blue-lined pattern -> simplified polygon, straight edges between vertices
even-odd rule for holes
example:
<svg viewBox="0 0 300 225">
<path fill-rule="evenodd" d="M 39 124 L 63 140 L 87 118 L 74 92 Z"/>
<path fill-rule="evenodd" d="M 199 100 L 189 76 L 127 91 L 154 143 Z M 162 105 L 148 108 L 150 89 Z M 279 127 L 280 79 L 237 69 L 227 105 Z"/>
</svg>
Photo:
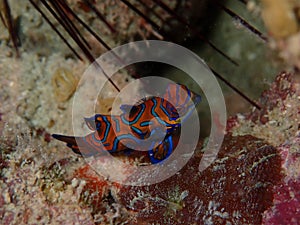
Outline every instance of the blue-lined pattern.
<svg viewBox="0 0 300 225">
<path fill-rule="evenodd" d="M 96 154 L 102 150 L 106 150 L 112 152 L 126 151 L 131 145 L 134 150 L 135 145 L 141 147 L 146 139 L 150 137 L 154 138 L 147 148 L 151 163 L 158 163 L 169 157 L 178 141 L 177 130 L 180 126 L 180 121 L 182 122 L 189 118 L 194 110 L 194 104 L 200 103 L 201 97 L 192 92 L 186 87 L 182 85 L 178 85 L 170 84 L 167 88 L 164 98 L 154 97 L 147 99 L 143 99 L 143 102 L 135 106 L 123 105 L 119 108 L 124 112 L 119 116 L 105 115 L 97 114 L 89 118 L 84 118 L 88 126 L 94 132 L 84 137 L 77 137 L 75 142 L 75 137 L 59 135 L 54 135 L 55 138 L 65 142 L 76 153 L 89 156 Z M 180 118 L 177 111 L 181 111 L 182 118 Z"/>
</svg>

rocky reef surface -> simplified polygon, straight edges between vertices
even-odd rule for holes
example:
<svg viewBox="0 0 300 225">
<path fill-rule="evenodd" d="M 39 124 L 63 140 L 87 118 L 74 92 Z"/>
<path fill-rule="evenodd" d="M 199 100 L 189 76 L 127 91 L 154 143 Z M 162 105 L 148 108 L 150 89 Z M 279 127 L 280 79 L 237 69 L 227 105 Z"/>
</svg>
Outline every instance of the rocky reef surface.
<svg viewBox="0 0 300 225">
<path fill-rule="evenodd" d="M 39 132 L 34 132 L 20 124 L 18 133 L 11 134 L 16 130 L 2 124 L 1 157 L 1 179 L 0 214 L 4 224 L 64 223 L 77 224 L 198 224 L 296 224 L 300 217 L 299 207 L 300 143 L 299 129 L 300 123 L 300 101 L 299 97 L 300 89 L 300 84 L 293 79 L 293 75 L 286 73 L 281 73 L 276 79 L 269 90 L 263 93 L 260 102 L 263 106 L 262 110 L 255 110 L 247 114 L 234 116 L 228 120 L 228 130 L 222 147 L 215 162 L 202 172 L 198 172 L 198 165 L 202 155 L 200 141 L 193 157 L 183 169 L 175 175 L 160 183 L 147 186 L 125 186 L 112 182 L 98 174 L 79 157 L 75 156 L 70 152 L 62 157 L 55 153 L 66 147 L 62 145 L 50 151 L 52 140 L 45 146 L 44 136 Z"/>
<path fill-rule="evenodd" d="M 297 224 L 300 219 L 300 97 L 300 85 L 298 76 L 287 73 L 280 73 L 259 100 L 262 110 L 254 109 L 247 113 L 239 114 L 228 119 L 226 136 L 223 145 L 215 162 L 203 172 L 198 172 L 198 165 L 203 154 L 201 150 L 205 140 L 200 141 L 193 157 L 182 170 L 170 178 L 160 183 L 139 187 L 119 185 L 98 174 L 80 157 L 76 155 L 60 143 L 51 139 L 50 133 L 57 132 L 68 134 L 72 133 L 72 97 L 82 73 L 88 66 L 87 62 L 77 60 L 57 36 L 53 35 L 53 31 L 27 1 L 10 0 L 14 19 L 21 22 L 20 39 L 22 46 L 19 50 L 20 58 L 15 57 L 14 49 L 5 26 L 0 23 L 0 80 L 0 219 L 2 224 L 252 224 Z M 137 36 L 144 38 L 152 36 L 162 38 L 143 19 L 115 1 L 103 1 L 101 6 L 110 23 L 120 32 L 112 35 L 110 28 L 106 26 L 79 0 L 70 0 L 71 7 L 96 29 L 100 30 L 106 42 L 113 47 L 132 40 Z M 260 10 L 264 13 L 266 26 L 270 34 L 270 45 L 260 44 L 266 48 L 271 47 L 278 50 L 281 57 L 291 66 L 299 68 L 299 0 L 287 1 L 281 11 L 285 16 L 276 16 L 276 23 L 267 23 L 273 14 L 278 12 L 278 1 L 265 1 L 266 7 L 261 9 L 256 5 L 257 1 L 248 1 L 247 7 L 255 13 Z M 248 73 L 254 75 L 259 69 L 261 74 L 242 80 L 238 75 L 233 78 L 251 87 L 248 82 L 263 84 L 258 77 L 263 77 L 265 72 L 275 74 L 265 62 L 268 57 L 261 59 L 258 54 L 241 49 L 240 44 L 244 42 L 239 33 L 235 34 L 241 41 L 232 41 L 232 32 L 225 32 L 229 27 L 225 24 L 222 29 L 216 29 L 217 44 L 223 43 L 233 58 L 247 60 L 246 66 L 240 66 L 236 74 Z M 98 112 L 109 113 L 113 97 L 114 91 L 109 87 L 100 101 Z M 143 155 L 120 155 L 119 159 L 132 164 L 148 163 Z M 120 88 L 132 79 L 127 73 L 116 74 L 115 81 Z M 215 62 L 220 69 L 228 70 L 224 62 L 214 56 L 210 48 L 207 61 Z M 95 54 L 101 54 L 105 50 L 98 45 L 93 50 Z M 261 49 L 255 40 L 248 48 Z M 166 20 L 171 19 L 160 11 L 155 11 Z M 229 97 L 228 103 L 233 102 L 236 107 L 241 106 Z M 94 39 L 88 36 L 88 42 L 97 43 Z M 292 19 L 291 27 L 285 25 Z M 280 29 L 282 23 L 288 30 Z M 263 61 L 259 66 L 255 65 L 257 61 Z M 0 1 L 0 11 L 4 10 Z M 292 12 L 293 17 L 285 17 Z M 115 171 L 122 174 L 123 170 Z M 172 7 L 172 1 L 168 1 Z"/>
</svg>

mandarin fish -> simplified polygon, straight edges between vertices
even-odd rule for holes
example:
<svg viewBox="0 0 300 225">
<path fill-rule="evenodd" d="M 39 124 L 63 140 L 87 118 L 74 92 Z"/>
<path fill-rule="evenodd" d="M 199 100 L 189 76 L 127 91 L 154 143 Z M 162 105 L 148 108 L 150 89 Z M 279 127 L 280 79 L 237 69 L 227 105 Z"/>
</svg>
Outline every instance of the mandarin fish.
<svg viewBox="0 0 300 225">
<path fill-rule="evenodd" d="M 83 137 L 78 137 L 55 134 L 52 135 L 54 138 L 64 142 L 76 153 L 86 156 L 100 155 L 102 150 L 108 151 L 114 153 L 131 149 L 135 150 L 140 149 L 147 150 L 151 163 L 155 164 L 169 157 L 178 141 L 177 132 L 183 122 L 190 117 L 195 105 L 201 101 L 201 97 L 188 89 L 185 85 L 169 84 L 163 97 L 152 97 L 145 99 L 140 103 L 136 105 L 121 105 L 120 109 L 124 112 L 120 115 L 107 115 L 97 114 L 89 118 L 84 118 L 89 129 L 93 132 Z M 144 141 L 151 136 L 151 141 L 146 142 Z"/>
</svg>

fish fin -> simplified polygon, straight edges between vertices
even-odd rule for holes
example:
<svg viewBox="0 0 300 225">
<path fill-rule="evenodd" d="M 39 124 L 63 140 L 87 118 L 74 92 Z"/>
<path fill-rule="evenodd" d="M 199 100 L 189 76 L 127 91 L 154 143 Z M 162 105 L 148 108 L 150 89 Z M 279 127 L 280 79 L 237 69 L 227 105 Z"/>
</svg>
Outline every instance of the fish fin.
<svg viewBox="0 0 300 225">
<path fill-rule="evenodd" d="M 135 107 L 134 105 L 124 104 L 120 106 L 121 111 L 124 113 L 125 113 L 129 114 L 132 108 Z"/>
<path fill-rule="evenodd" d="M 88 135 L 85 137 L 80 137 L 68 136 L 56 134 L 52 134 L 52 137 L 58 140 L 66 143 L 67 147 L 71 148 L 74 153 L 84 156 L 87 156 L 85 157 L 96 155 L 98 151 L 96 150 L 94 146 L 87 141 L 86 142 L 86 137 L 90 136 L 95 134 L 93 133 Z"/>
<path fill-rule="evenodd" d="M 136 112 L 139 108 L 139 105 L 145 102 L 150 99 L 152 98 L 150 97 L 144 97 L 142 98 L 135 103 L 134 105 L 126 104 L 121 105 L 120 108 L 122 112 L 130 114 L 129 113 L 131 112 L 132 113 Z"/>
<path fill-rule="evenodd" d="M 52 134 L 52 137 L 58 140 L 66 143 L 67 147 L 71 148 L 74 153 L 82 155 L 81 154 L 79 150 L 76 142 L 76 138 L 73 136 L 68 136 L 56 134 Z"/>
<path fill-rule="evenodd" d="M 157 146 L 153 149 L 149 150 L 148 153 L 151 163 L 154 164 L 160 163 L 169 157 L 172 153 L 178 142 L 178 138 L 175 137 L 175 139 L 173 136 L 169 135 Z"/>
<path fill-rule="evenodd" d="M 139 105 L 143 103 L 152 98 L 151 96 L 146 96 L 137 101 L 135 105 Z"/>
<path fill-rule="evenodd" d="M 70 145 L 77 145 L 76 140 L 74 136 L 68 136 L 57 134 L 52 134 L 52 137 L 58 140 L 66 143 Z"/>
<path fill-rule="evenodd" d="M 93 116 L 88 118 L 84 118 L 85 122 L 90 130 L 95 131 L 100 129 L 101 125 L 101 121 L 100 119 L 101 115 L 100 114 L 96 114 Z"/>
</svg>

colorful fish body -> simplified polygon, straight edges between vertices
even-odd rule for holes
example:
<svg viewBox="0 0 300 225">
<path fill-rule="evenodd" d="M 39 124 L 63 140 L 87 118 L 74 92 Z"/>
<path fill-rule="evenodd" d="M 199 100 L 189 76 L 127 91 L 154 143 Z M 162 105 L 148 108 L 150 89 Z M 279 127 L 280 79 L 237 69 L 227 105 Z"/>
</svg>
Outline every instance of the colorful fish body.
<svg viewBox="0 0 300 225">
<path fill-rule="evenodd" d="M 193 92 L 183 85 L 177 84 L 169 84 L 164 95 L 164 100 L 171 103 L 175 107 L 176 111 L 179 115 L 180 123 L 172 130 L 171 134 L 167 135 L 163 141 L 153 149 L 149 150 L 149 157 L 152 164 L 158 163 L 169 157 L 173 151 L 177 144 L 179 140 L 180 134 L 178 127 L 188 119 L 192 114 L 195 110 L 196 105 L 200 104 L 201 96 Z M 171 107 L 169 111 L 172 111 Z"/>
<path fill-rule="evenodd" d="M 149 150 L 148 153 L 149 158 L 152 164 L 155 164 L 160 162 L 167 158 L 171 155 L 179 140 L 180 135 L 174 134 L 178 132 L 177 130 L 174 130 L 172 134 L 173 135 L 167 135 L 162 142 L 152 149 Z"/>
<path fill-rule="evenodd" d="M 142 148 L 149 150 L 155 146 L 159 145 L 165 135 L 170 135 L 174 129 L 180 125 L 178 121 L 179 116 L 177 113 L 175 108 L 166 101 L 158 97 L 153 97 L 136 106 L 123 105 L 121 108 L 124 112 L 119 116 L 105 115 L 97 114 L 89 118 L 84 118 L 87 125 L 93 132 L 83 137 L 72 137 L 60 135 L 53 135 L 54 138 L 66 142 L 68 147 L 72 148 L 73 152 L 88 156 L 95 155 L 101 152 L 102 149 L 112 153 L 121 151 L 129 148 L 133 149 Z M 143 147 L 144 140 L 151 136 L 153 141 L 144 146 Z"/>
<path fill-rule="evenodd" d="M 194 103 L 198 104 L 201 100 L 200 96 L 192 92 L 183 85 L 176 85 L 170 84 L 167 88 L 164 98 L 157 97 L 153 97 L 146 99 L 141 103 L 133 106 L 127 105 L 123 105 L 120 107 L 123 113 L 117 116 L 96 114 L 95 116 L 85 119 L 86 124 L 93 132 L 83 137 L 76 137 L 53 134 L 53 137 L 61 141 L 66 142 L 68 146 L 76 153 L 86 156 L 99 155 L 102 150 L 108 151 L 114 153 L 130 149 L 136 149 L 138 147 L 148 151 L 150 159 L 152 163 L 157 163 L 167 158 L 172 152 L 178 141 L 178 137 L 175 134 L 181 123 L 188 118 L 193 111 L 194 107 Z M 151 143 L 144 141 L 151 136 Z M 179 117 L 178 111 L 183 116 Z"/>
<path fill-rule="evenodd" d="M 132 132 L 136 136 L 141 139 L 145 139 L 152 135 L 158 135 L 166 129 L 168 135 L 177 127 L 180 126 L 179 115 L 175 107 L 163 98 L 157 97 L 152 97 L 145 100 L 141 103 L 133 106 L 129 105 L 122 105 L 120 109 L 124 112 L 121 116 L 122 122 L 130 126 Z"/>
<path fill-rule="evenodd" d="M 169 84 L 166 90 L 166 92 L 164 96 L 164 99 L 172 103 L 181 117 L 180 119 L 182 123 L 183 122 L 187 120 L 195 110 L 195 106 L 199 104 L 201 100 L 201 96 L 193 92 L 186 87 L 186 86 L 178 84 Z"/>
</svg>

